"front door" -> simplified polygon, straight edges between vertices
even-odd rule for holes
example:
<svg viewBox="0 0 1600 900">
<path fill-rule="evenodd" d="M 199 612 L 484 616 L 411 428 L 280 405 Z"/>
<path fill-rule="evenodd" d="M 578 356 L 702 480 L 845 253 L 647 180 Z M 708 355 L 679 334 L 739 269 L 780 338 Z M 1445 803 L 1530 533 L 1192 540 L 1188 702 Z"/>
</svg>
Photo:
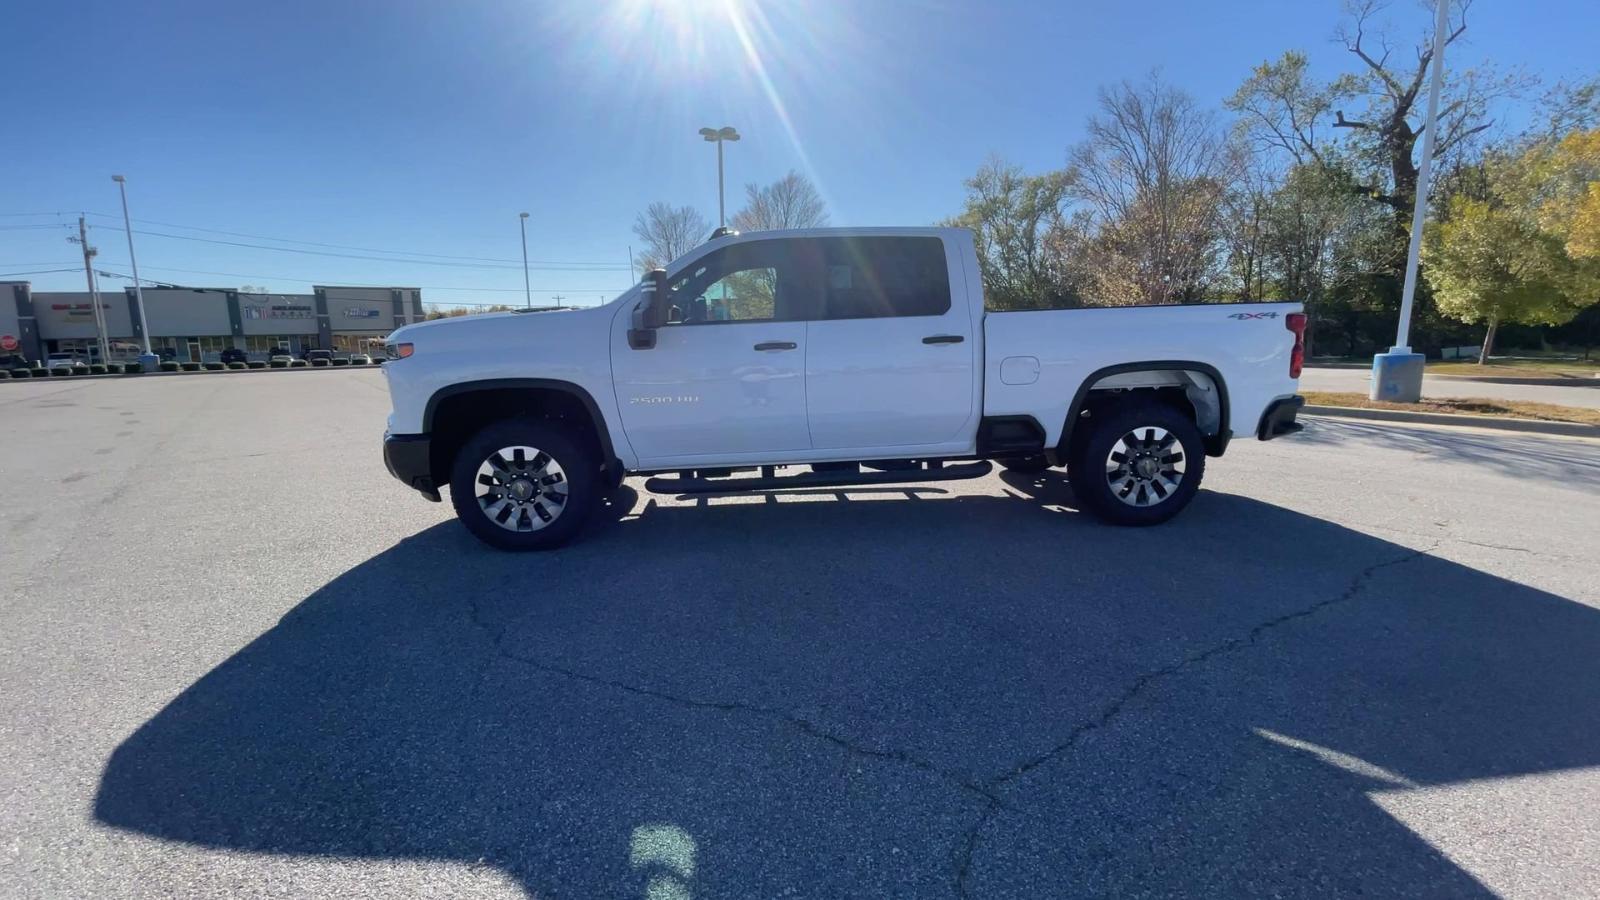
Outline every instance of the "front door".
<svg viewBox="0 0 1600 900">
<path fill-rule="evenodd" d="M 751 241 L 713 250 L 669 276 L 670 320 L 658 330 L 654 348 L 632 349 L 625 338 L 631 310 L 623 310 L 614 329 L 612 359 L 615 389 L 625 432 L 643 468 L 736 462 L 741 454 L 766 454 L 808 450 L 805 373 L 806 339 L 803 293 L 804 273 L 793 265 L 784 241 Z"/>
</svg>

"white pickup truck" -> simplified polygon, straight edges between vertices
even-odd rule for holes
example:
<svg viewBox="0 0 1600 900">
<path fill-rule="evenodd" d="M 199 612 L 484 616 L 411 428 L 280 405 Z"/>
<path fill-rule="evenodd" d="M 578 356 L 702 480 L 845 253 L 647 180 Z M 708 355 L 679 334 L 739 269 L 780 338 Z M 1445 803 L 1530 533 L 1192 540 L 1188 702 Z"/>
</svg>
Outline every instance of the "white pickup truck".
<svg viewBox="0 0 1600 900">
<path fill-rule="evenodd" d="M 1298 303 L 1236 304 L 987 312 L 971 232 L 950 228 L 852 228 L 718 235 L 603 306 L 580 310 L 471 316 L 405 326 L 391 334 L 385 371 L 393 403 L 383 455 L 391 474 L 436 502 L 447 485 L 458 517 L 472 533 L 495 547 L 522 551 L 555 547 L 574 537 L 603 492 L 629 474 L 649 474 L 646 490 L 679 494 L 942 480 L 983 476 L 996 463 L 1026 472 L 1064 465 L 1080 506 L 1113 524 L 1147 525 L 1164 521 L 1186 506 L 1200 485 L 1206 456 L 1221 456 L 1235 434 L 1265 439 L 1295 431 L 1305 318 Z"/>
</svg>

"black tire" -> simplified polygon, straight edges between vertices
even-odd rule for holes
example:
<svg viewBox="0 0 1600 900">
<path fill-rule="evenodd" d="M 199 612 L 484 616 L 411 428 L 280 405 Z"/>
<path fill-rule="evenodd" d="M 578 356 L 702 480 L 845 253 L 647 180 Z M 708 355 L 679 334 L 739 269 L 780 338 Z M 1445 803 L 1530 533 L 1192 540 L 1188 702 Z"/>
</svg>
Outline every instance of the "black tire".
<svg viewBox="0 0 1600 900">
<path fill-rule="evenodd" d="M 597 461 L 568 426 L 547 420 L 518 418 L 497 422 L 482 429 L 465 442 L 453 463 L 450 480 L 451 502 L 459 519 L 472 534 L 491 546 L 508 551 L 548 550 L 566 544 L 582 528 L 599 499 Z M 494 485 L 486 484 L 484 499 L 478 493 L 480 470 L 493 471 Z M 536 453 L 499 457 L 499 450 L 527 447 Z"/>
<path fill-rule="evenodd" d="M 1051 468 L 1048 461 L 1042 454 L 1024 457 L 1004 458 L 995 460 L 1000 466 L 1008 471 L 1029 474 L 1041 473 Z"/>
<path fill-rule="evenodd" d="M 1136 401 L 1105 409 L 1082 423 L 1090 431 L 1086 438 L 1075 442 L 1067 473 L 1080 507 L 1106 522 L 1126 526 L 1147 526 L 1165 522 L 1184 509 L 1196 494 L 1204 474 L 1205 458 L 1203 438 L 1196 424 L 1179 409 L 1154 401 Z M 1118 462 L 1111 454 L 1116 453 L 1123 458 L 1117 473 L 1108 468 Z M 1118 451 L 1119 442 L 1132 453 Z"/>
</svg>

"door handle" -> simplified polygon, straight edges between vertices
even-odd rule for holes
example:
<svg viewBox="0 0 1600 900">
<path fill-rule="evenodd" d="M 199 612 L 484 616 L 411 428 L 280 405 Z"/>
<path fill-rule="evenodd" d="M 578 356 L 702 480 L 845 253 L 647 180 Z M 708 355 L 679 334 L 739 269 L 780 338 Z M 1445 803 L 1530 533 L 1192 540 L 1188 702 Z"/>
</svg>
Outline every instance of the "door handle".
<svg viewBox="0 0 1600 900">
<path fill-rule="evenodd" d="M 758 351 L 773 351 L 792 350 L 797 348 L 796 342 L 772 341 L 754 344 L 754 349 Z"/>
<path fill-rule="evenodd" d="M 947 344 L 960 343 L 964 341 L 964 336 L 958 335 L 944 334 L 946 335 L 936 335 L 924 337 L 921 341 L 925 344 Z"/>
</svg>

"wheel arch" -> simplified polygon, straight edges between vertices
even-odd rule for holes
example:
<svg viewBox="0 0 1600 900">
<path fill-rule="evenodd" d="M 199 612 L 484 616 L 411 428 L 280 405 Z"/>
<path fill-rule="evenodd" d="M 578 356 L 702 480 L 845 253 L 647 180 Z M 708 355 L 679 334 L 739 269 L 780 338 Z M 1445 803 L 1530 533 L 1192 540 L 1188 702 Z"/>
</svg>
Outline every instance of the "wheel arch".
<svg viewBox="0 0 1600 900">
<path fill-rule="evenodd" d="M 1203 436 L 1207 456 L 1222 456 L 1231 438 L 1228 389 L 1222 374 L 1213 365 L 1191 360 L 1152 360 L 1114 364 L 1096 370 L 1083 379 L 1076 391 L 1069 407 L 1055 452 L 1059 460 L 1065 460 L 1075 432 L 1075 427 L 1091 404 L 1092 394 L 1100 383 L 1118 376 L 1142 373 L 1181 373 L 1198 375 L 1209 381 L 1215 390 L 1215 424 L 1210 423 L 1209 405 L 1202 394 L 1198 402 L 1195 396 L 1196 384 L 1192 377 L 1183 382 L 1171 382 L 1167 388 L 1183 386 L 1186 400 Z M 1112 385 L 1100 390 L 1137 389 L 1141 387 L 1162 387 L 1158 385 Z"/>
<path fill-rule="evenodd" d="M 620 464 L 604 415 L 592 395 L 582 386 L 569 381 L 535 378 L 505 378 L 478 380 L 447 385 L 434 392 L 425 404 L 422 420 L 423 432 L 431 436 L 430 466 L 437 484 L 441 476 L 447 481 L 449 468 L 457 451 L 470 435 L 490 422 L 521 415 L 572 422 L 599 455 L 603 467 L 620 471 Z"/>
</svg>

